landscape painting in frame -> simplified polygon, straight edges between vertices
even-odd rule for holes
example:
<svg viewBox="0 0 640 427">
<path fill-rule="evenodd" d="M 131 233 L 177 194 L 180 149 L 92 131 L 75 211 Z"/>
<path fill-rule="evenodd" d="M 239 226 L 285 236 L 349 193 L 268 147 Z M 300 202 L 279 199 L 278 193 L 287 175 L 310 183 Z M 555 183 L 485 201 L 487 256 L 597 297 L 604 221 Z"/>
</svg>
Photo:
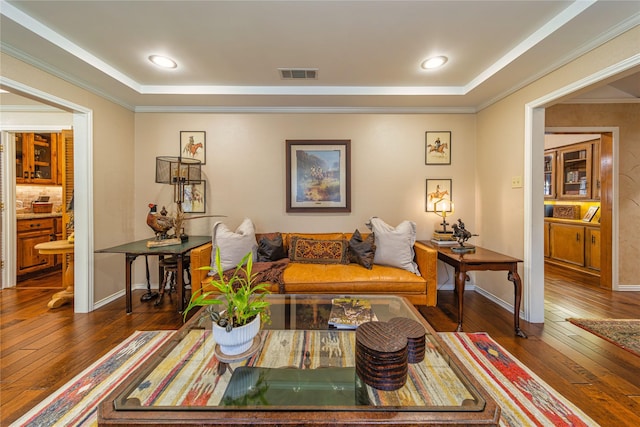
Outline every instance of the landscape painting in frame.
<svg viewBox="0 0 640 427">
<path fill-rule="evenodd" d="M 206 131 L 180 131 L 180 157 L 199 160 L 203 166 L 206 162 Z"/>
<path fill-rule="evenodd" d="M 426 212 L 435 212 L 434 204 L 443 199 L 452 201 L 452 179 L 426 179 Z"/>
<path fill-rule="evenodd" d="M 286 140 L 287 176 L 286 193 L 287 201 L 286 212 L 350 212 L 350 140 Z"/>
<path fill-rule="evenodd" d="M 451 165 L 451 131 L 427 131 L 425 137 L 425 165 Z"/>
<path fill-rule="evenodd" d="M 183 202 L 182 204 L 183 212 L 188 213 L 206 213 L 206 181 L 198 182 L 189 184 L 185 184 L 183 188 Z"/>
</svg>

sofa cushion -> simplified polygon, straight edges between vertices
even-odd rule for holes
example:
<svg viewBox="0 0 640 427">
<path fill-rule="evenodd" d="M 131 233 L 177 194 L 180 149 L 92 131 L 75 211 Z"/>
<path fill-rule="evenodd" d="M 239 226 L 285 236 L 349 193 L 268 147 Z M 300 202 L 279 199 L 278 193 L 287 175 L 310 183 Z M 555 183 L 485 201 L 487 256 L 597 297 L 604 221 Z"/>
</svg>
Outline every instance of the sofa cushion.
<svg viewBox="0 0 640 427">
<path fill-rule="evenodd" d="M 364 239 L 357 228 L 349 241 L 348 255 L 350 262 L 358 264 L 368 269 L 372 269 L 374 261 L 376 247 L 374 241 L 374 234 L 369 234 L 366 239 Z"/>
<path fill-rule="evenodd" d="M 259 239 L 257 253 L 257 262 L 263 262 L 276 261 L 287 257 L 287 253 L 285 252 L 283 240 L 281 233 L 274 233 L 271 235 L 264 235 Z"/>
<path fill-rule="evenodd" d="M 373 263 L 401 268 L 416 274 L 420 275 L 417 265 L 414 261 L 415 254 L 413 247 L 416 240 L 416 223 L 409 221 L 404 221 L 395 227 L 389 225 L 379 218 L 373 216 L 366 225 L 373 231 L 376 250 Z"/>
<path fill-rule="evenodd" d="M 309 239 L 298 236 L 294 236 L 290 238 L 289 251 L 289 257 L 292 262 L 315 263 L 342 264 L 347 264 L 347 243 L 345 239 Z"/>
<path fill-rule="evenodd" d="M 402 269 L 379 265 L 374 265 L 371 270 L 365 269 L 357 264 L 340 265 L 336 264 L 315 264 L 289 263 L 283 274 L 286 292 L 291 294 L 300 293 L 374 294 L 414 294 L 424 294 L 426 283 L 424 278 Z"/>
<path fill-rule="evenodd" d="M 213 227 L 212 238 L 213 247 L 211 265 L 214 270 L 216 269 L 215 263 L 216 249 L 220 251 L 221 264 L 223 271 L 236 267 L 237 265 L 247 253 L 252 252 L 255 260 L 257 245 L 255 235 L 255 227 L 250 219 L 245 219 L 238 227 L 235 231 L 231 231 L 223 222 L 216 222 Z"/>
</svg>

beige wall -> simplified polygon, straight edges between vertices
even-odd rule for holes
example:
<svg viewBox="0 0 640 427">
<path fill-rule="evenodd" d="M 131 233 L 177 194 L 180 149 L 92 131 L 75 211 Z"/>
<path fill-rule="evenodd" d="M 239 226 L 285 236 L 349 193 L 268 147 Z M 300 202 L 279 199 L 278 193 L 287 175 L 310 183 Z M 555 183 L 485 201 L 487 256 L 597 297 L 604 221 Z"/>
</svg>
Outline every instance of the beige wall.
<svg viewBox="0 0 640 427">
<path fill-rule="evenodd" d="M 207 156 L 203 169 L 207 182 L 207 213 L 228 215 L 222 219 L 231 229 L 237 227 L 244 217 L 251 218 L 259 232 L 278 231 L 352 231 L 357 228 L 366 230 L 365 222 L 372 216 L 378 216 L 393 226 L 406 219 L 417 222 L 419 239 L 429 238 L 439 217 L 425 211 L 425 178 L 453 178 L 452 192 L 456 207 L 456 215 L 465 219 L 469 229 L 474 230 L 475 156 L 475 115 L 459 115 L 263 114 L 149 114 L 136 114 L 136 237 L 142 239 L 153 235 L 144 222 L 149 201 L 169 207 L 173 197 L 169 186 L 154 183 L 155 157 L 163 155 L 177 156 L 179 152 L 179 134 L 181 130 L 205 131 Z M 352 163 L 352 212 L 337 214 L 287 214 L 285 208 L 285 143 L 286 139 L 350 139 Z M 426 130 L 452 130 L 452 166 L 425 166 L 425 134 Z M 218 219 L 206 218 L 189 221 L 187 231 L 191 234 L 210 234 L 211 225 Z M 135 281 L 142 282 L 141 271 Z"/>
<path fill-rule="evenodd" d="M 618 37 L 483 110 L 477 114 L 477 218 L 479 236 L 478 240 L 483 246 L 518 257 L 524 258 L 524 190 L 511 188 L 511 177 L 524 176 L 525 168 L 524 140 L 525 136 L 525 105 L 594 74 L 605 68 L 623 61 L 638 54 L 638 41 L 640 37 L 640 26 Z M 513 300 L 513 287 L 507 282 L 503 273 L 481 273 L 476 276 L 476 284 L 487 292 L 511 304 Z M 543 145 L 533 146 L 534 154 L 542 163 Z M 541 189 L 538 206 L 544 205 Z M 544 271 L 531 271 L 531 275 L 542 275 Z M 542 174 L 539 183 L 531 183 L 542 188 Z M 536 251 L 542 252 L 542 247 L 536 247 Z M 524 269 L 521 265 L 521 276 Z"/>
<path fill-rule="evenodd" d="M 94 243 L 96 249 L 103 248 L 109 245 L 126 242 L 134 237 L 134 226 L 132 222 L 134 203 L 134 113 L 113 103 L 60 79 L 36 69 L 4 53 L 0 57 L 0 75 L 41 91 L 93 110 L 93 156 Z M 95 278 L 94 301 L 99 301 L 124 289 L 124 263 L 120 255 L 96 255 L 94 268 Z"/>
<path fill-rule="evenodd" d="M 640 248 L 640 230 L 638 226 L 640 222 L 640 168 L 640 104 L 560 104 L 546 110 L 546 126 L 551 127 L 619 127 L 618 163 L 619 167 L 618 179 L 619 185 L 618 205 L 619 241 L 618 262 L 619 284 L 622 287 L 626 285 L 638 285 L 638 277 L 640 277 L 640 266 L 635 258 Z"/>
<path fill-rule="evenodd" d="M 207 162 L 203 168 L 207 181 L 207 213 L 225 214 L 224 222 L 234 229 L 245 216 L 252 220 L 259 231 L 352 231 L 357 228 L 366 229 L 365 222 L 372 216 L 378 216 L 393 226 L 408 218 L 418 224 L 418 238 L 429 238 L 439 217 L 425 213 L 425 178 L 453 178 L 452 194 L 456 204 L 456 213 L 468 221 L 468 227 L 473 230 L 475 179 L 474 167 L 475 147 L 475 115 L 291 114 L 149 114 L 136 114 L 136 238 L 151 237 L 151 231 L 144 222 L 148 203 L 169 204 L 173 197 L 168 186 L 154 183 L 154 164 L 156 155 L 179 155 L 179 131 L 184 130 L 206 131 Z M 287 214 L 285 208 L 285 143 L 286 139 L 350 139 L 352 162 L 352 212 L 341 214 Z M 425 134 L 426 130 L 452 130 L 452 166 L 425 166 Z M 196 219 L 189 224 L 188 231 L 193 234 L 209 234 L 215 219 Z"/>
</svg>

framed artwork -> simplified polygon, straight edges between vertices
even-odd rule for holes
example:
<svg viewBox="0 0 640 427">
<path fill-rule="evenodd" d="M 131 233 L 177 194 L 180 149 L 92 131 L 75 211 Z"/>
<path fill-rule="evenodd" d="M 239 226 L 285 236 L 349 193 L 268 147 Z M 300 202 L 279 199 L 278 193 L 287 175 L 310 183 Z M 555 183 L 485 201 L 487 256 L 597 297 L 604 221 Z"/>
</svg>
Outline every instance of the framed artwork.
<svg viewBox="0 0 640 427">
<path fill-rule="evenodd" d="M 425 137 L 425 165 L 451 165 L 451 131 L 427 131 Z"/>
<path fill-rule="evenodd" d="M 582 220 L 586 222 L 590 222 L 593 218 L 597 212 L 599 208 L 598 206 L 591 206 L 585 214 Z"/>
<path fill-rule="evenodd" d="M 180 157 L 200 160 L 202 165 L 206 164 L 206 131 L 180 131 Z"/>
<path fill-rule="evenodd" d="M 182 204 L 183 212 L 188 213 L 206 213 L 206 181 L 201 181 L 183 185 L 183 202 Z"/>
<path fill-rule="evenodd" d="M 452 179 L 426 179 L 426 212 L 435 212 L 434 205 L 437 202 L 442 199 L 446 199 L 452 202 Z"/>
<path fill-rule="evenodd" d="M 328 213 L 343 212 L 351 212 L 350 140 L 286 140 L 286 212 L 324 212 Z"/>
</svg>

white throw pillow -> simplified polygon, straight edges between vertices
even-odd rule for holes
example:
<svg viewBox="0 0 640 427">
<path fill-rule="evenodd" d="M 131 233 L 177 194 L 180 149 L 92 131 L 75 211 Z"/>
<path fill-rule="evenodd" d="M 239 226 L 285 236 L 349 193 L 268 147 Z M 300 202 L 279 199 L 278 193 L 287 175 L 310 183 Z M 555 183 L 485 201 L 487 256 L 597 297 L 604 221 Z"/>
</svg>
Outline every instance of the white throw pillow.
<svg viewBox="0 0 640 427">
<path fill-rule="evenodd" d="M 394 228 L 377 217 L 372 217 L 366 225 L 370 228 L 374 235 L 376 250 L 374 258 L 374 264 L 386 265 L 404 269 L 413 273 L 420 275 L 417 264 L 414 261 L 415 252 L 413 247 L 416 240 L 416 222 L 404 221 Z"/>
<path fill-rule="evenodd" d="M 231 231 L 223 222 L 216 222 L 213 227 L 212 238 L 212 256 L 211 265 L 215 273 L 216 270 L 215 259 L 217 247 L 220 251 L 221 265 L 224 271 L 236 267 L 238 264 L 247 253 L 252 252 L 254 262 L 257 251 L 257 243 L 255 235 L 255 227 L 250 219 L 245 219 L 235 231 Z"/>
</svg>

